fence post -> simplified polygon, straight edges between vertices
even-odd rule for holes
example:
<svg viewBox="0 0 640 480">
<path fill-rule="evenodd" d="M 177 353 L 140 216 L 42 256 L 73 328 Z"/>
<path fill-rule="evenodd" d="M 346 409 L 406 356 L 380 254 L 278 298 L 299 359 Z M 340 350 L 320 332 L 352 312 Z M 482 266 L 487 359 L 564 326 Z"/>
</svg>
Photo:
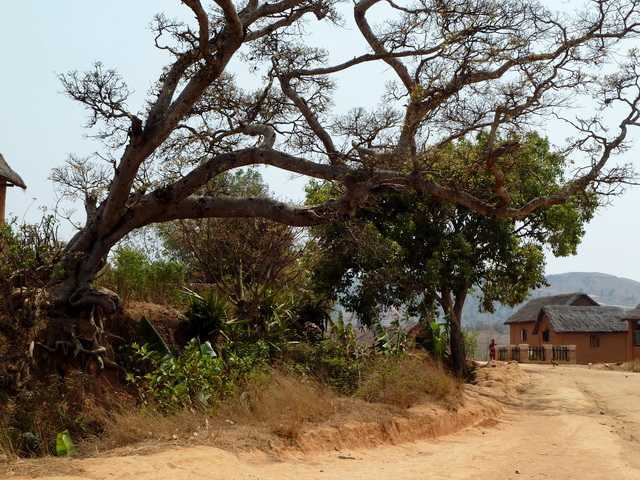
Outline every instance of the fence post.
<svg viewBox="0 0 640 480">
<path fill-rule="evenodd" d="M 551 344 L 545 344 L 543 345 L 544 351 L 544 362 L 547 363 L 551 363 L 553 360 L 553 345 Z"/>
<path fill-rule="evenodd" d="M 519 351 L 519 362 L 522 363 L 529 363 L 529 344 L 520 344 L 518 345 Z"/>
<path fill-rule="evenodd" d="M 573 364 L 577 364 L 576 347 L 575 345 L 569 345 L 567 346 L 568 350 L 568 363 Z"/>
</svg>

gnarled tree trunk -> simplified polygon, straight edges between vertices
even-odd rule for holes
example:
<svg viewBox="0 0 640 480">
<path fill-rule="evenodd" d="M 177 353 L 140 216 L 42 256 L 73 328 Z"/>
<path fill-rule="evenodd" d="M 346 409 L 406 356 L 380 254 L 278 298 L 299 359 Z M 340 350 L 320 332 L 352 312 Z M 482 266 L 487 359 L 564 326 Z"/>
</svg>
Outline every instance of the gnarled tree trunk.
<svg viewBox="0 0 640 480">
<path fill-rule="evenodd" d="M 456 292 L 453 296 L 448 290 L 441 293 L 440 302 L 448 322 L 449 328 L 450 365 L 453 372 L 460 377 L 464 376 L 466 368 L 466 357 L 465 344 L 462 326 L 462 314 L 467 292 L 465 291 Z"/>
</svg>

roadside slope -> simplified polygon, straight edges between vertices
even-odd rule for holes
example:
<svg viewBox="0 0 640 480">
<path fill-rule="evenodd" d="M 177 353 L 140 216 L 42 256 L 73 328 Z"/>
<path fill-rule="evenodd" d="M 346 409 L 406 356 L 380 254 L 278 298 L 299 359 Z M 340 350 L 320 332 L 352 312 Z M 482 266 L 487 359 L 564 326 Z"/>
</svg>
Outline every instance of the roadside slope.
<svg viewBox="0 0 640 480">
<path fill-rule="evenodd" d="M 524 366 L 532 381 L 531 388 L 509 407 L 506 413 L 497 421 L 484 421 L 469 429 L 438 439 L 370 449 L 343 449 L 276 462 L 259 454 L 239 456 L 210 447 L 175 448 L 151 455 L 88 459 L 68 462 L 65 475 L 45 477 L 69 480 L 84 478 L 99 479 L 113 478 L 142 480 L 249 479 L 279 480 L 284 479 L 306 480 L 319 479 L 368 479 L 374 478 L 401 480 L 434 479 L 450 479 L 455 480 L 485 478 L 508 479 L 570 479 L 590 480 L 614 478 L 623 480 L 640 479 L 640 466 L 630 454 L 638 448 L 636 437 L 640 439 L 640 407 L 632 404 L 640 393 L 640 376 L 621 372 L 597 371 L 579 367 Z"/>
</svg>

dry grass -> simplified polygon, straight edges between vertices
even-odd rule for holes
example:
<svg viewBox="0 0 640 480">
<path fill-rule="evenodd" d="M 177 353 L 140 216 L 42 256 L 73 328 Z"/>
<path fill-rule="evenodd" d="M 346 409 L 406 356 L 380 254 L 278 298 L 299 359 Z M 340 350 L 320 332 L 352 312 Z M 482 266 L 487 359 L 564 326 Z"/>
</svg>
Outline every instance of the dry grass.
<svg viewBox="0 0 640 480">
<path fill-rule="evenodd" d="M 622 369 L 626 371 L 628 371 L 636 373 L 640 373 L 640 359 L 634 359 L 633 361 L 627 362 L 622 365 Z"/>
<path fill-rule="evenodd" d="M 435 401 L 449 407 L 460 404 L 461 385 L 436 364 L 424 357 L 411 356 L 397 359 L 381 358 L 371 364 L 355 398 L 339 397 L 329 387 L 307 379 L 275 371 L 254 378 L 233 397 L 217 407 L 214 412 L 186 411 L 169 416 L 143 410 L 119 413 L 105 421 L 105 428 L 100 438 L 85 445 L 84 452 L 103 451 L 145 442 L 204 443 L 235 450 L 268 449 L 275 445 L 294 445 L 302 432 L 317 424 L 338 425 L 347 421 L 385 421 L 401 412 L 398 408 L 404 409 L 425 401 Z"/>
<path fill-rule="evenodd" d="M 327 386 L 321 385 L 308 379 L 288 375 L 275 371 L 271 375 L 255 379 L 250 383 L 242 394 L 236 399 L 223 405 L 218 414 L 225 418 L 230 418 L 237 423 L 259 425 L 280 436 L 291 440 L 295 439 L 305 424 L 319 422 L 334 414 L 337 409 L 336 397 Z"/>
<path fill-rule="evenodd" d="M 128 411 L 116 414 L 104 422 L 105 428 L 99 439 L 88 442 L 83 450 L 87 452 L 102 451 L 143 442 L 195 442 L 240 449 L 261 448 L 272 444 L 274 435 L 290 444 L 294 442 L 306 425 L 320 422 L 336 413 L 338 406 L 337 399 L 329 388 L 308 380 L 274 371 L 254 378 L 235 396 L 216 408 L 214 412 L 186 411 L 171 415 L 162 415 L 151 410 Z"/>
<path fill-rule="evenodd" d="M 460 399 L 461 385 L 439 365 L 425 357 L 413 355 L 396 359 L 382 358 L 375 360 L 367 371 L 365 378 L 356 392 L 356 396 L 370 402 L 377 402 L 408 408 L 424 400 L 435 400 L 450 406 L 458 404 Z"/>
<path fill-rule="evenodd" d="M 270 451 L 283 447 L 296 446 L 304 433 L 320 425 L 338 428 L 347 423 L 384 423 L 409 413 L 404 409 L 424 401 L 434 401 L 447 406 L 457 405 L 460 397 L 460 385 L 439 366 L 423 357 L 412 356 L 400 359 L 384 358 L 372 363 L 355 397 L 340 397 L 329 387 L 306 378 L 275 371 L 256 376 L 229 399 L 212 411 L 187 410 L 171 415 L 163 415 L 151 409 L 124 408 L 119 412 L 106 414 L 98 420 L 103 427 L 100 435 L 82 442 L 79 446 L 81 455 L 95 455 L 127 447 L 127 451 L 144 452 L 155 451 L 169 444 L 177 445 L 206 444 L 233 451 L 263 450 Z M 1 452 L 9 457 L 14 456 L 9 448 Z"/>
</svg>

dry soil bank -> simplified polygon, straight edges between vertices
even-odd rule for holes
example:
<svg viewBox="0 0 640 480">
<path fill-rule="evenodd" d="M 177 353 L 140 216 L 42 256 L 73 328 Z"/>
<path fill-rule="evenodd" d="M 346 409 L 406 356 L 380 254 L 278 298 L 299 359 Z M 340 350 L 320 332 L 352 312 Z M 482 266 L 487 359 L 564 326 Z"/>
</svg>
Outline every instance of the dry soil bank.
<svg viewBox="0 0 640 480">
<path fill-rule="evenodd" d="M 263 454 L 238 455 L 210 447 L 171 448 L 149 455 L 130 455 L 54 462 L 48 463 L 50 478 L 65 479 L 190 479 L 280 479 L 310 480 L 315 479 L 475 479 L 479 478 L 508 479 L 640 479 L 640 461 L 636 454 L 640 445 L 640 404 L 637 400 L 640 390 L 640 375 L 575 367 L 523 366 L 531 380 L 530 387 L 518 397 L 512 395 L 517 383 L 508 381 L 505 389 L 505 378 L 491 373 L 482 386 L 470 389 L 468 400 L 490 405 L 489 396 L 503 396 L 506 411 L 496 420 L 476 417 L 472 427 L 439 438 L 366 449 L 350 448 L 346 441 L 329 451 L 311 453 L 291 452 L 287 457 L 276 460 Z M 354 446 L 362 443 L 356 433 L 352 439 Z M 484 407 L 477 411 L 489 412 Z"/>
</svg>

